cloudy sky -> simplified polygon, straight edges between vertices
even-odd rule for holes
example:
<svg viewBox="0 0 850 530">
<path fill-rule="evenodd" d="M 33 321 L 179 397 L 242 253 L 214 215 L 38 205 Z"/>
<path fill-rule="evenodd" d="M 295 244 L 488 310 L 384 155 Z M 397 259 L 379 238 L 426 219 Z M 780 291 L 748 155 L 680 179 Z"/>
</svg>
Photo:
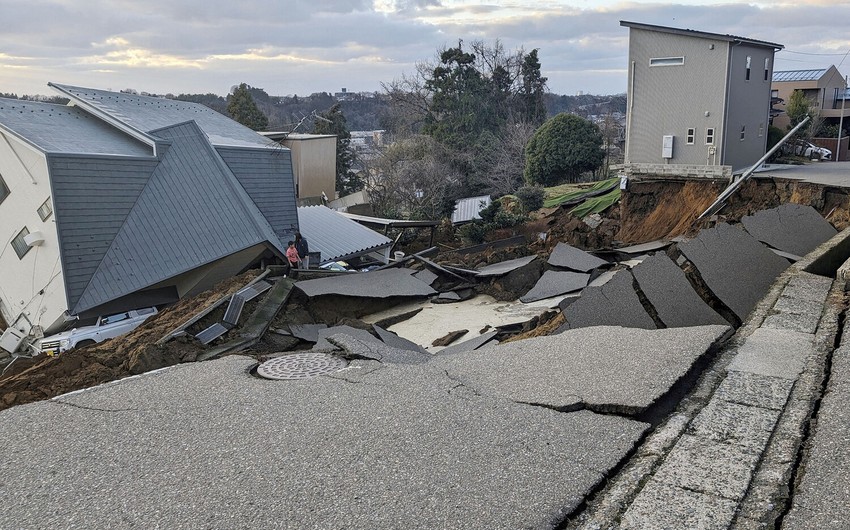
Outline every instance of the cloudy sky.
<svg viewBox="0 0 850 530">
<path fill-rule="evenodd" d="M 273 95 L 306 94 L 322 91 L 376 91 L 382 83 L 412 72 L 417 62 L 433 59 L 438 48 L 464 41 L 500 39 L 506 48 L 537 49 L 552 93 L 625 93 L 629 31 L 618 24 L 625 20 L 743 36 L 784 44 L 786 48 L 777 55 L 776 70 L 818 68 L 841 63 L 850 48 L 850 35 L 843 24 L 850 19 L 850 0 L 779 0 L 755 2 L 678 0 L 670 3 L 636 0 L 146 0 L 0 0 L 0 91 L 21 94 L 51 94 L 47 81 L 114 90 L 129 88 L 155 93 L 227 93 L 231 86 L 244 81 Z M 850 74 L 850 58 L 839 67 L 843 74 Z"/>
</svg>

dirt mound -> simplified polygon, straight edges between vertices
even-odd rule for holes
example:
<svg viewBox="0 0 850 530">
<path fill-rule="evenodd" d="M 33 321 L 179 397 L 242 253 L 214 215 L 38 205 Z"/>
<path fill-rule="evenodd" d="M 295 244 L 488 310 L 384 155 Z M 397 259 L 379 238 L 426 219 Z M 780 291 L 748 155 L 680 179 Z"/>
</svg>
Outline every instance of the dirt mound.
<svg viewBox="0 0 850 530">
<path fill-rule="evenodd" d="M 184 362 L 194 361 L 202 348 L 194 339 L 186 337 L 172 340 L 162 346 L 156 346 L 157 341 L 193 316 L 222 297 L 233 293 L 257 276 L 260 271 L 252 270 L 241 275 L 221 282 L 212 289 L 195 296 L 180 301 L 147 320 L 143 325 L 126 335 L 88 347 L 77 349 L 56 357 L 39 356 L 32 359 L 18 359 L 0 378 L 0 410 L 16 405 L 47 399 L 61 394 Z"/>
</svg>

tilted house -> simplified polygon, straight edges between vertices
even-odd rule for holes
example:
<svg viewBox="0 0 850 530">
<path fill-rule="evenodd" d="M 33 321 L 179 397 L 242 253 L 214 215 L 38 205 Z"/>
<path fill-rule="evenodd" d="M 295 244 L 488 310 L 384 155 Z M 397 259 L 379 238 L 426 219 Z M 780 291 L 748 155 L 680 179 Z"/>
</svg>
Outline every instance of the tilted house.
<svg viewBox="0 0 850 530">
<path fill-rule="evenodd" d="M 9 324 L 24 333 L 53 332 L 72 320 L 176 301 L 181 297 L 198 292 L 264 258 L 280 257 L 298 224 L 289 150 L 212 110 L 199 104 L 55 84 L 50 85 L 71 100 L 68 106 L 0 99 L 0 224 L 5 240 L 0 256 L 0 312 Z"/>
<path fill-rule="evenodd" d="M 779 44 L 733 36 L 631 22 L 621 20 L 621 25 L 630 28 L 627 129 L 625 161 L 629 164 L 712 166 L 730 166 L 734 170 L 741 170 L 755 163 L 765 153 L 771 96 L 771 80 L 775 51 L 784 48 Z"/>
</svg>

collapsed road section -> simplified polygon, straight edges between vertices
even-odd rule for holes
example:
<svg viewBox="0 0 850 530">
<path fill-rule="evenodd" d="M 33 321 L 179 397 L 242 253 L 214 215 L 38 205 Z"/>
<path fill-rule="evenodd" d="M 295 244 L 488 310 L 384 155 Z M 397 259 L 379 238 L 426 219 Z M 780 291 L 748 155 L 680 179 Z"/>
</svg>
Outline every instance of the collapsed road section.
<svg viewBox="0 0 850 530">
<path fill-rule="evenodd" d="M 69 395 L 50 387 L 39 363 L 0 379 L 0 385 L 29 381 L 8 404 L 53 398 L 3 411 L 0 436 L 13 451 L 0 464 L 4 490 L 15 493 L 0 518 L 2 527 L 25 519 L 38 526 L 145 525 L 178 526 L 185 520 L 231 520 L 256 526 L 384 528 L 412 527 L 533 528 L 630 524 L 636 528 L 685 521 L 715 521 L 719 526 L 769 519 L 746 494 L 773 471 L 772 430 L 783 428 L 784 409 L 806 385 L 810 355 L 823 341 L 821 319 L 799 314 L 798 307 L 822 308 L 835 268 L 799 255 L 821 245 L 833 245 L 821 254 L 847 254 L 844 241 L 823 243 L 836 231 L 813 209 L 778 207 L 739 224 L 719 220 L 682 238 L 587 252 L 560 240 L 512 250 L 513 256 L 416 256 L 371 273 L 328 273 L 294 282 L 273 270 L 263 279 L 274 286 L 242 307 L 245 318 L 205 346 L 194 337 L 229 317 L 225 297 L 209 294 L 205 303 L 161 313 L 134 336 L 150 369 L 157 351 L 184 352 L 167 363 L 213 358 Z M 58 358 L 69 371 L 98 365 L 100 373 L 119 376 L 126 368 L 114 358 L 72 354 Z M 730 479 L 718 486 L 714 462 L 727 462 Z M 751 389 L 768 389 L 766 401 L 754 399 Z M 471 306 L 481 321 L 458 318 Z M 29 507 L 49 503 L 53 509 L 33 514 Z M 513 316 L 497 322 L 493 308 Z M 227 288 L 239 293 L 248 277 Z M 777 226 L 762 219 L 793 219 Z"/>
</svg>

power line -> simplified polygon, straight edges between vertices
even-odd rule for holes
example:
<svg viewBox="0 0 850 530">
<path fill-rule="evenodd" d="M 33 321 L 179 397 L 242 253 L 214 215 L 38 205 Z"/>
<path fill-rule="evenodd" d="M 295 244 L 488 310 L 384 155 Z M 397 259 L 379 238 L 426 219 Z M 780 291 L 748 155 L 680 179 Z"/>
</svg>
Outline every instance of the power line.
<svg viewBox="0 0 850 530">
<path fill-rule="evenodd" d="M 819 56 L 845 56 L 847 53 L 824 53 L 802 52 L 794 51 L 783 49 L 777 53 L 789 53 L 802 55 Z"/>
</svg>

